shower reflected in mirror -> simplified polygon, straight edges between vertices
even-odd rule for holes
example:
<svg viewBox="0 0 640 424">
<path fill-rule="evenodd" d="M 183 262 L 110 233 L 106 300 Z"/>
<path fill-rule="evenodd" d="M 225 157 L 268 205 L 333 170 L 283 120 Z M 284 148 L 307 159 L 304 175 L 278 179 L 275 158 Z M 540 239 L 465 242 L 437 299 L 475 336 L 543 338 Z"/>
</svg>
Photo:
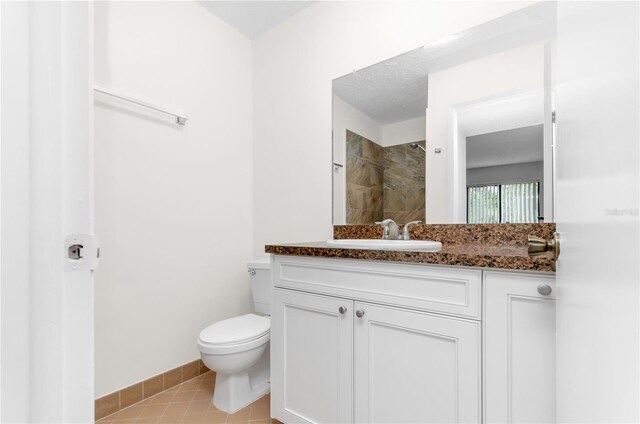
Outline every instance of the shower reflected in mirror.
<svg viewBox="0 0 640 424">
<path fill-rule="evenodd" d="M 422 151 L 426 153 L 426 149 L 417 143 L 410 143 L 409 145 L 412 149 L 416 149 L 418 148 L 422 150 Z"/>
</svg>

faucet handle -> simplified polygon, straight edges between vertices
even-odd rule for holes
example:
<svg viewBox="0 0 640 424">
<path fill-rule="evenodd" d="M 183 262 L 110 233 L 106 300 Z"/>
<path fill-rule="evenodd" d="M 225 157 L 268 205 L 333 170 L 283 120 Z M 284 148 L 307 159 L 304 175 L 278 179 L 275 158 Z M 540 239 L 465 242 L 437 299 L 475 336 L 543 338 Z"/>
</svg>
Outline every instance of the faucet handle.
<svg viewBox="0 0 640 424">
<path fill-rule="evenodd" d="M 393 219 L 387 218 L 389 219 L 384 219 L 384 220 L 379 222 L 375 222 L 376 225 L 388 226 L 390 223 L 394 223 L 395 225 L 395 221 L 391 220 Z"/>
<path fill-rule="evenodd" d="M 412 221 L 404 224 L 403 229 L 403 235 L 402 239 L 405 240 L 410 240 L 410 232 L 409 232 L 411 224 L 412 225 L 421 223 L 420 219 L 415 221 Z"/>
<path fill-rule="evenodd" d="M 393 219 L 385 219 L 379 222 L 375 222 L 376 225 L 382 225 L 383 229 L 382 239 L 398 239 L 398 226 Z"/>
</svg>

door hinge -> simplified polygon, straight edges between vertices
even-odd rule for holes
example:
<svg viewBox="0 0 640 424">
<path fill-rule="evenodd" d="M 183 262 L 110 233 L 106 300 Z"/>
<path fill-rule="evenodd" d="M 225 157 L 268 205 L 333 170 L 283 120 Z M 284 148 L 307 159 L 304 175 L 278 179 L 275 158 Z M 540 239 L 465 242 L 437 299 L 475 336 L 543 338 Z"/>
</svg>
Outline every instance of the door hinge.
<svg viewBox="0 0 640 424">
<path fill-rule="evenodd" d="M 556 111 L 552 111 L 552 123 L 556 123 Z"/>
<path fill-rule="evenodd" d="M 76 234 L 65 237 L 64 249 L 65 265 L 65 270 L 68 271 L 95 270 L 98 264 L 100 251 L 96 236 L 92 234 Z"/>
</svg>

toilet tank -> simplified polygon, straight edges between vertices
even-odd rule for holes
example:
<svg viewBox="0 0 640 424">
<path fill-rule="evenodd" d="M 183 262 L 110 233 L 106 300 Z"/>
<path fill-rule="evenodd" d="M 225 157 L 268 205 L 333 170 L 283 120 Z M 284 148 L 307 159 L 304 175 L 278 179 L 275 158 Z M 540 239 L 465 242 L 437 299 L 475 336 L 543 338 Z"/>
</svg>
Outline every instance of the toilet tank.
<svg viewBox="0 0 640 424">
<path fill-rule="evenodd" d="M 248 262 L 247 265 L 250 275 L 251 288 L 255 311 L 262 314 L 271 315 L 271 266 L 269 257 L 268 258 Z"/>
</svg>

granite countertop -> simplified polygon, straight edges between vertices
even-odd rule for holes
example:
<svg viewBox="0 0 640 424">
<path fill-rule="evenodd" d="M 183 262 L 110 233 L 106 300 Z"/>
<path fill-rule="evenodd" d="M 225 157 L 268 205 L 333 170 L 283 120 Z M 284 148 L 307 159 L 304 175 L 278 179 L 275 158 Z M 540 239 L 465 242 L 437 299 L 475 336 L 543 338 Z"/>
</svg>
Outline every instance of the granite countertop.
<svg viewBox="0 0 640 424">
<path fill-rule="evenodd" d="M 454 244 L 444 243 L 441 251 L 399 251 L 339 248 L 328 246 L 326 242 L 311 242 L 271 245 L 265 246 L 265 252 L 270 254 L 337 258 L 386 261 L 476 267 L 515 270 L 522 270 L 555 272 L 556 261 L 550 252 L 534 257 L 529 257 L 526 245 L 489 245 L 474 243 L 464 243 Z"/>
</svg>

